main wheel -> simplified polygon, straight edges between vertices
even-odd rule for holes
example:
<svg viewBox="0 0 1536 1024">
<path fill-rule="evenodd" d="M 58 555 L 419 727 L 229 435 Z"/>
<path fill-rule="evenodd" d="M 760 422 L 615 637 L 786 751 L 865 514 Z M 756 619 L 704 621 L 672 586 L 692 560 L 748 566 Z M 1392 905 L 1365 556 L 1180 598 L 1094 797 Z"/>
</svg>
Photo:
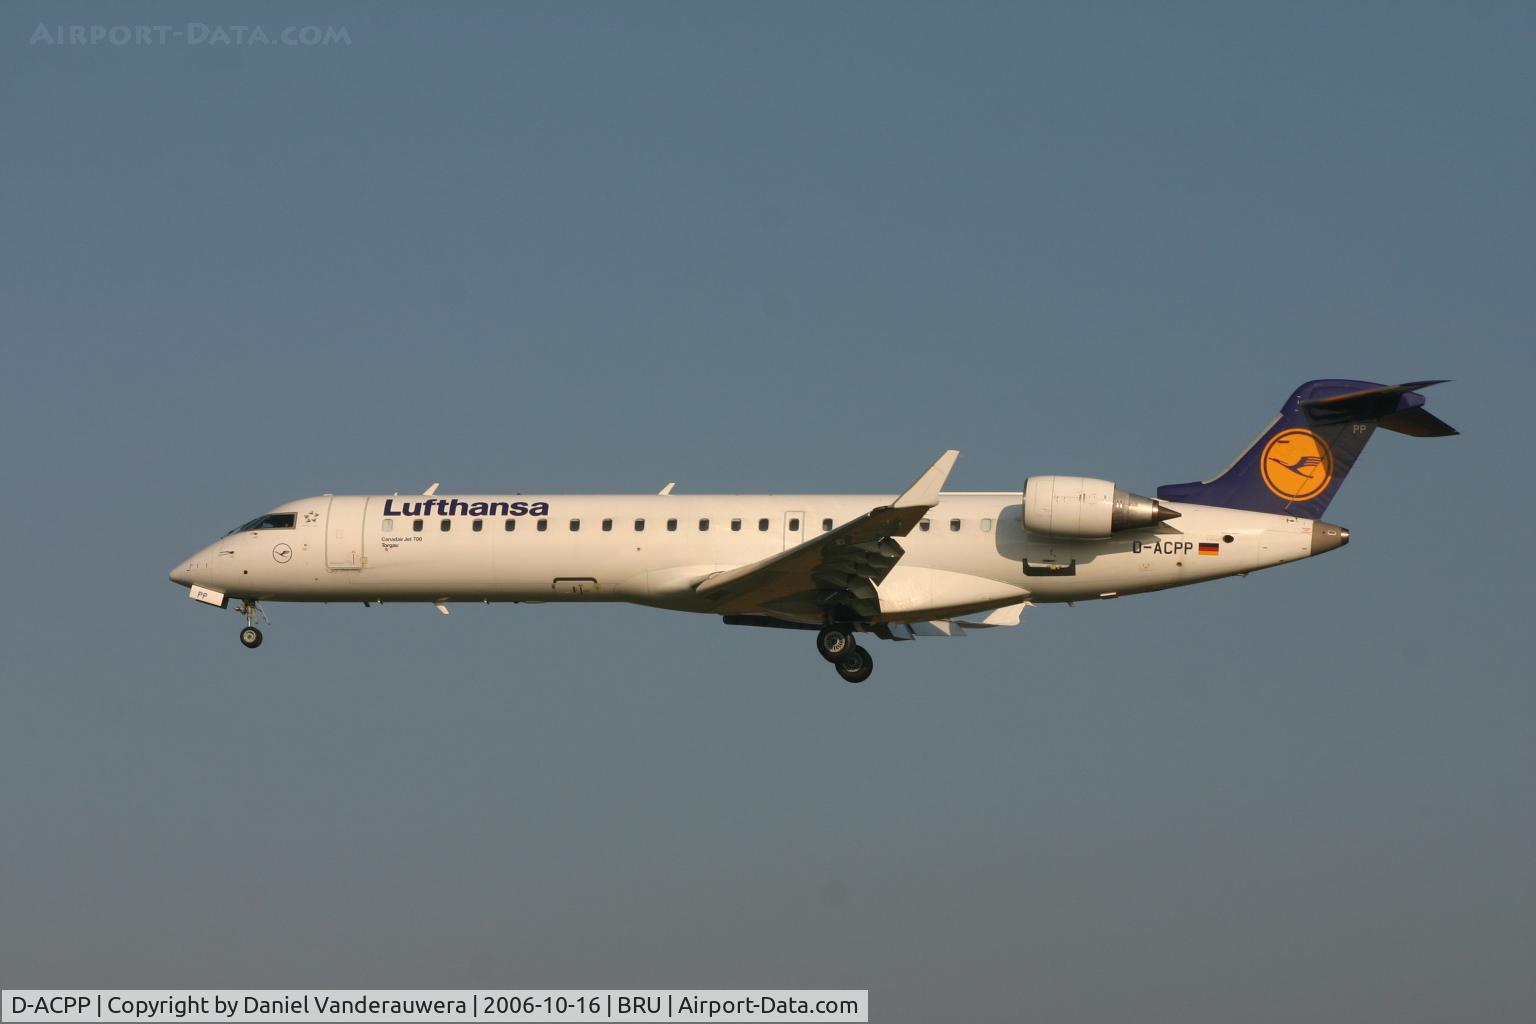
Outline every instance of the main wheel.
<svg viewBox="0 0 1536 1024">
<path fill-rule="evenodd" d="M 848 683 L 861 683 L 872 675 L 873 661 L 867 650 L 855 645 L 835 663 L 836 672 Z"/>
<path fill-rule="evenodd" d="M 248 648 L 253 649 L 261 645 L 263 636 L 260 630 L 253 626 L 248 626 L 240 631 L 240 642 Z"/>
<path fill-rule="evenodd" d="M 856 644 L 852 633 L 846 629 L 835 626 L 829 626 L 820 631 L 817 638 L 817 649 L 823 658 L 830 662 L 835 663 L 845 656 Z"/>
</svg>

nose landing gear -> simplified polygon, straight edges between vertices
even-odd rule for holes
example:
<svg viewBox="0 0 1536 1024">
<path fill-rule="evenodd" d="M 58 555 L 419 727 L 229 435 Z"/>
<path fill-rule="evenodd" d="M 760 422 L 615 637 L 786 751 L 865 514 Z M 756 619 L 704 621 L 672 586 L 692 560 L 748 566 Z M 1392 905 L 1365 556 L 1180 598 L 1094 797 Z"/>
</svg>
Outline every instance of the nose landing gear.
<svg viewBox="0 0 1536 1024">
<path fill-rule="evenodd" d="M 263 635 L 261 631 L 256 625 L 257 616 L 270 625 L 270 619 L 255 600 L 242 600 L 239 610 L 246 616 L 247 624 L 239 633 L 240 641 L 247 649 L 255 649 L 262 643 Z"/>
</svg>

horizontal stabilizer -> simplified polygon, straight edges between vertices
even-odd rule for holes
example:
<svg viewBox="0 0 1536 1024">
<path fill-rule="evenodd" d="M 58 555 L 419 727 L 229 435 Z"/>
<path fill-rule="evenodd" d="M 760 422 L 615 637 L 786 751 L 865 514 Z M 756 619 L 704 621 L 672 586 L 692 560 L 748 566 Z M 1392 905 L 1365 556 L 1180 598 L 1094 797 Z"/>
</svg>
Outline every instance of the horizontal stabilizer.
<svg viewBox="0 0 1536 1024">
<path fill-rule="evenodd" d="M 1345 404 L 1373 396 L 1383 396 L 1404 394 L 1449 381 L 1448 378 L 1415 382 L 1411 382 L 1393 386 L 1378 386 L 1327 397 L 1304 400 L 1299 404 L 1305 406 L 1321 406 Z"/>
<path fill-rule="evenodd" d="M 1459 435 L 1458 431 L 1422 407 L 1418 407 L 1400 412 L 1391 413 L 1381 418 L 1378 425 L 1383 428 L 1413 437 L 1438 437 Z"/>
<path fill-rule="evenodd" d="M 1312 423 L 1319 424 L 1373 420 L 1381 420 L 1395 412 L 1422 406 L 1423 397 L 1411 394 L 1420 389 L 1448 381 L 1444 380 L 1429 380 L 1389 386 L 1379 386 L 1349 391 L 1345 393 L 1301 400 L 1297 403 Z"/>
</svg>

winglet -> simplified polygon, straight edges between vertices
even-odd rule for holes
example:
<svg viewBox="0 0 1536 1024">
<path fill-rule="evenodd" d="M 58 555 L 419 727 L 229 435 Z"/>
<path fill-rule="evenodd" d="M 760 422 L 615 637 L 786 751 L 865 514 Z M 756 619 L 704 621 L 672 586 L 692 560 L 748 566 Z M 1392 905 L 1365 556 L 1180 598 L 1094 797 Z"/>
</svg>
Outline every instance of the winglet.
<svg viewBox="0 0 1536 1024">
<path fill-rule="evenodd" d="M 938 504 L 940 492 L 959 455 L 958 450 L 947 450 L 938 459 L 926 472 L 892 503 L 892 508 L 928 508 Z"/>
</svg>

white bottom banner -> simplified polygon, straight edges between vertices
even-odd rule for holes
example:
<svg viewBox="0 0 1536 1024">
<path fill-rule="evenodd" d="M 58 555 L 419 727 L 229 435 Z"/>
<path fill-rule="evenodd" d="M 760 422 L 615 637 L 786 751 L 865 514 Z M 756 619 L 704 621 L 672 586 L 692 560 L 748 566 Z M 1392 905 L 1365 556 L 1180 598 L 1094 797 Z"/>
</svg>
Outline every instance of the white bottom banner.
<svg viewBox="0 0 1536 1024">
<path fill-rule="evenodd" d="M 107 1022 L 324 1021 L 347 1022 L 396 1021 L 429 1022 L 665 1022 L 688 1021 L 743 1022 L 868 1022 L 868 990 L 305 990 L 14 990 L 1 991 L 0 1022 Z"/>
</svg>

